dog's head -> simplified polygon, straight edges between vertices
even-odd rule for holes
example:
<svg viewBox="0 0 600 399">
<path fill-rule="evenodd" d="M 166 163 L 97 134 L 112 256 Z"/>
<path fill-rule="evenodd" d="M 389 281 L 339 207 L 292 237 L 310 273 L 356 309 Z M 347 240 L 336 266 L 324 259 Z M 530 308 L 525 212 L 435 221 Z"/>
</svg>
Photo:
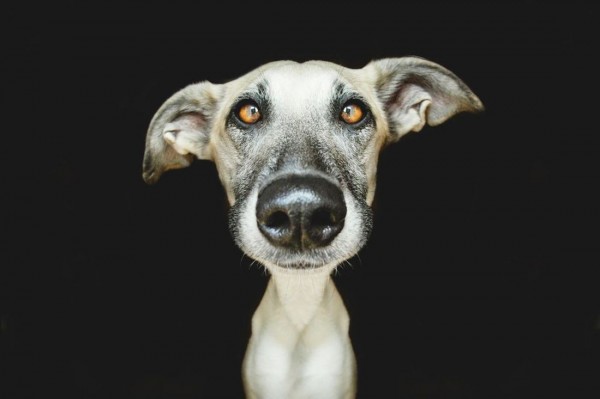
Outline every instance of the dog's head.
<svg viewBox="0 0 600 399">
<path fill-rule="evenodd" d="M 396 141 L 407 132 L 421 130 L 425 124 L 435 126 L 462 111 L 476 112 L 483 109 L 481 101 L 456 75 L 441 66 L 416 56 L 373 61 L 361 69 L 348 69 L 336 64 L 319 61 L 300 63 L 283 61 L 266 64 L 237 79 L 224 84 L 212 84 L 206 81 L 186 87 L 169 98 L 156 113 L 148 129 L 142 175 L 147 183 L 155 183 L 166 170 L 186 167 L 196 158 L 214 161 L 230 205 L 230 228 L 237 244 L 247 255 L 260 262 L 273 272 L 308 270 L 329 272 L 340 263 L 356 254 L 366 241 L 372 226 L 371 204 L 375 191 L 378 154 L 385 145 Z"/>
</svg>

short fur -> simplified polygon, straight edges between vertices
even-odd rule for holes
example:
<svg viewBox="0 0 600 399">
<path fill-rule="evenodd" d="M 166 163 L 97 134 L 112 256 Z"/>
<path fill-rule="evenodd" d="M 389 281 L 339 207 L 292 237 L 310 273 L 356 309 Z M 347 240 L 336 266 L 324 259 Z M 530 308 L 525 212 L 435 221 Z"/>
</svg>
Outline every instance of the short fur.
<svg viewBox="0 0 600 399">
<path fill-rule="evenodd" d="M 411 131 L 420 131 L 426 124 L 437 125 L 459 112 L 475 112 L 483 110 L 482 102 L 459 78 L 442 66 L 418 57 L 404 57 L 375 60 L 358 70 L 323 61 L 296 62 L 282 61 L 268 63 L 226 84 L 213 84 L 206 81 L 191 85 L 177 92 L 163 104 L 151 121 L 147 134 L 143 173 L 146 182 L 154 184 L 166 170 L 186 167 L 196 158 L 214 161 L 230 205 L 230 229 L 237 245 L 249 256 L 264 265 L 271 275 L 265 294 L 252 319 L 252 332 L 242 367 L 242 373 L 246 395 L 248 399 L 354 398 L 356 394 L 356 367 L 354 354 L 348 333 L 350 317 L 330 276 L 335 267 L 356 254 L 366 242 L 372 227 L 371 205 L 375 192 L 377 161 L 381 149 Z M 295 251 L 274 245 L 265 238 L 257 226 L 256 211 L 258 194 L 271 182 L 293 175 L 313 175 L 328 180 L 342 191 L 347 211 L 342 229 L 327 246 Z M 262 119 L 254 125 L 245 125 L 234 115 L 239 103 L 248 99 L 258 105 Z M 354 126 L 344 123 L 340 116 L 341 108 L 349 101 L 363 103 L 366 117 Z"/>
</svg>

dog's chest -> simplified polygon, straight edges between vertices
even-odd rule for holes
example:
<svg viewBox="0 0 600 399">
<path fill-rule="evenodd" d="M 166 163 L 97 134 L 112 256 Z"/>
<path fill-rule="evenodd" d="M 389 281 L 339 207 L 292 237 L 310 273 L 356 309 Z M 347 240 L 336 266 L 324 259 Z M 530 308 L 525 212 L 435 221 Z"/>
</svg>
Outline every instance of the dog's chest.
<svg viewBox="0 0 600 399">
<path fill-rule="evenodd" d="M 353 388 L 354 356 L 347 332 L 331 323 L 320 322 L 308 325 L 304 330 L 299 331 L 290 323 L 272 320 L 273 324 L 264 327 L 259 334 L 253 334 L 247 355 L 246 370 L 247 376 L 252 375 L 253 387 L 264 397 L 304 398 L 309 397 L 322 398 L 344 398 L 340 394 Z"/>
<path fill-rule="evenodd" d="M 256 397 L 265 398 L 345 398 L 354 388 L 355 359 L 348 333 L 349 319 L 345 308 L 336 291 L 330 291 L 331 295 L 317 306 L 306 324 L 298 325 L 298 321 L 303 317 L 290 317 L 289 310 L 267 292 L 253 319 L 253 329 L 244 364 L 245 380 L 251 391 L 256 392 Z"/>
</svg>

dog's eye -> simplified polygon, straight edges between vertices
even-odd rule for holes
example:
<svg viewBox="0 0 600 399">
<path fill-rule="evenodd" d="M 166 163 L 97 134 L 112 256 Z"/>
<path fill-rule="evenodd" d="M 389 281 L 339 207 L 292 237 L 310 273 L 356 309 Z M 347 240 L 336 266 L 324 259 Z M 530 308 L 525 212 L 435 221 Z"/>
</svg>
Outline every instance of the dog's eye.
<svg viewBox="0 0 600 399">
<path fill-rule="evenodd" d="M 237 110 L 236 116 L 244 123 L 249 124 L 253 124 L 257 122 L 261 119 L 261 113 L 259 108 L 257 104 L 253 102 L 245 102 L 240 105 Z"/>
<path fill-rule="evenodd" d="M 356 102 L 347 102 L 342 108 L 340 116 L 342 120 L 348 124 L 355 124 L 363 120 L 366 114 L 366 113 L 362 105 Z"/>
</svg>

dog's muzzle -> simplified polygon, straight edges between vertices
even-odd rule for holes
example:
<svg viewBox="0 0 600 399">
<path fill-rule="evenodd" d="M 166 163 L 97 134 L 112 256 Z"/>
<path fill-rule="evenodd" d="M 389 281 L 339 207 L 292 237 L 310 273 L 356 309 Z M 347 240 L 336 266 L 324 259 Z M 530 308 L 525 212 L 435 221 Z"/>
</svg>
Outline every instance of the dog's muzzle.
<svg viewBox="0 0 600 399">
<path fill-rule="evenodd" d="M 342 191 L 337 185 L 321 176 L 309 175 L 288 175 L 281 176 L 268 184 L 259 192 L 256 209 L 256 218 L 260 232 L 274 245 L 278 247 L 296 251 L 312 249 L 328 245 L 340 232 L 343 228 L 346 214 L 346 206 Z"/>
</svg>

